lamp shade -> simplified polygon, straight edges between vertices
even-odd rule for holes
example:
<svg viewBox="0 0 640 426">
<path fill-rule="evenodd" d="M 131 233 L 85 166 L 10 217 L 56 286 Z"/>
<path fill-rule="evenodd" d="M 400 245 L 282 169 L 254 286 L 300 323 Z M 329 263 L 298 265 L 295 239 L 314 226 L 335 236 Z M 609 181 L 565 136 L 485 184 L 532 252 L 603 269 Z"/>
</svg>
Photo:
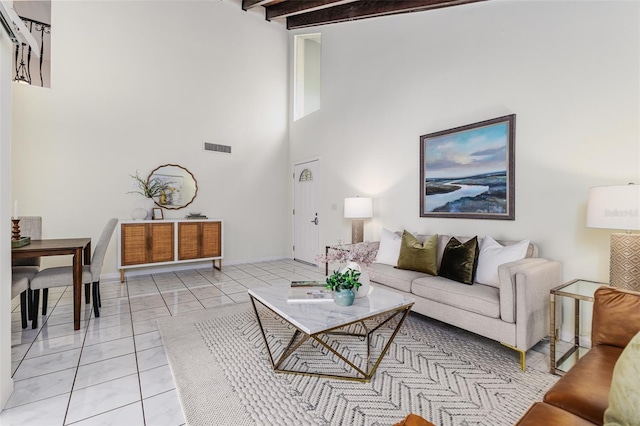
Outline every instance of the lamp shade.
<svg viewBox="0 0 640 426">
<path fill-rule="evenodd" d="M 353 198 L 345 198 L 344 203 L 344 217 L 347 218 L 357 219 L 360 218 L 370 218 L 373 216 L 372 211 L 372 198 L 356 197 Z"/>
<path fill-rule="evenodd" d="M 600 228 L 624 230 L 640 230 L 640 185 L 628 184 L 630 185 L 608 186 L 595 187 L 590 188 L 587 211 L 587 226 L 593 228 Z"/>
</svg>

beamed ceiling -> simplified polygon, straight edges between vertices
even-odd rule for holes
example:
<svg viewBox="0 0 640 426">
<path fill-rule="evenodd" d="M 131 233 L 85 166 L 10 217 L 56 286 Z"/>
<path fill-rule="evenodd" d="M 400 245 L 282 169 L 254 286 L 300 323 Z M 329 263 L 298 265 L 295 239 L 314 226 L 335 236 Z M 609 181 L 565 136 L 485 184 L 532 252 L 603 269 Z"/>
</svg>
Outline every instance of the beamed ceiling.
<svg viewBox="0 0 640 426">
<path fill-rule="evenodd" d="M 284 19 L 288 30 L 335 23 L 404 13 L 424 11 L 488 0 L 242 0 L 242 7 L 244 11 L 258 7 L 263 7 L 265 11 L 265 18 L 269 21 L 273 19 Z"/>
</svg>

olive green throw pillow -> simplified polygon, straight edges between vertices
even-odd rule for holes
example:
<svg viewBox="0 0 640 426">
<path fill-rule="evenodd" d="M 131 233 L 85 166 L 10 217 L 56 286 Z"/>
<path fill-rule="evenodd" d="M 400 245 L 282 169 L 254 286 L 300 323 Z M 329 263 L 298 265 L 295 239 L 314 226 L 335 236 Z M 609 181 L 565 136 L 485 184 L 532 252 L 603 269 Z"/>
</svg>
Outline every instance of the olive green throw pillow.
<svg viewBox="0 0 640 426">
<path fill-rule="evenodd" d="M 613 373 L 609 396 L 609 405 L 604 414 L 604 422 L 605 426 L 623 426 L 636 425 L 640 424 L 640 403 L 640 388 L 638 385 L 638 378 L 640 375 L 640 332 L 633 337 L 620 356 L 615 365 Z"/>
<path fill-rule="evenodd" d="M 477 236 L 463 243 L 462 243 L 454 237 L 450 239 L 445 248 L 438 275 L 459 282 L 470 285 L 473 284 L 475 276 L 479 251 Z"/>
<path fill-rule="evenodd" d="M 400 252 L 397 264 L 397 269 L 403 269 L 424 272 L 433 275 L 437 275 L 437 249 L 438 235 L 430 236 L 422 243 L 410 233 L 404 230 L 401 240 Z"/>
</svg>

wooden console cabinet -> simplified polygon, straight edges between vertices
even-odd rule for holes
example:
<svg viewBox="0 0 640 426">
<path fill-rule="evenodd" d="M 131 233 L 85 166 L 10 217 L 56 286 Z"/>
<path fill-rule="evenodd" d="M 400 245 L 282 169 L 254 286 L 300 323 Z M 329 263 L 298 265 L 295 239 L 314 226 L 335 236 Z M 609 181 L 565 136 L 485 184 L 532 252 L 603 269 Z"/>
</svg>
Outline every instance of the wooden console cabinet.
<svg viewBox="0 0 640 426">
<path fill-rule="evenodd" d="M 217 219 L 197 220 L 184 220 L 164 220 L 120 221 L 118 235 L 118 268 L 120 272 L 121 282 L 124 282 L 125 269 L 136 267 L 140 267 L 208 260 L 212 260 L 214 269 L 218 260 L 219 264 L 217 269 L 221 270 L 223 255 L 223 222 Z"/>
</svg>

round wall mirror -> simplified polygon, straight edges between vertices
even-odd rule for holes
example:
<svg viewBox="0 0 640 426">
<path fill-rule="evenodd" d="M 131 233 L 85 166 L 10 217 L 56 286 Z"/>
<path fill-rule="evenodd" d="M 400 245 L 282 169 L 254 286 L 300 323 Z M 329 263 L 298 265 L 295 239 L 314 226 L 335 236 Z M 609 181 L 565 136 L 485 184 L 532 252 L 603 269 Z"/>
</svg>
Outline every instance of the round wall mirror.
<svg viewBox="0 0 640 426">
<path fill-rule="evenodd" d="M 180 209 L 189 205 L 196 197 L 198 188 L 196 179 L 187 169 L 181 166 L 173 164 L 167 164 L 158 167 L 151 172 L 147 180 L 147 185 L 158 187 L 157 192 L 159 195 L 153 198 L 154 202 L 160 207 L 167 209 Z"/>
</svg>

